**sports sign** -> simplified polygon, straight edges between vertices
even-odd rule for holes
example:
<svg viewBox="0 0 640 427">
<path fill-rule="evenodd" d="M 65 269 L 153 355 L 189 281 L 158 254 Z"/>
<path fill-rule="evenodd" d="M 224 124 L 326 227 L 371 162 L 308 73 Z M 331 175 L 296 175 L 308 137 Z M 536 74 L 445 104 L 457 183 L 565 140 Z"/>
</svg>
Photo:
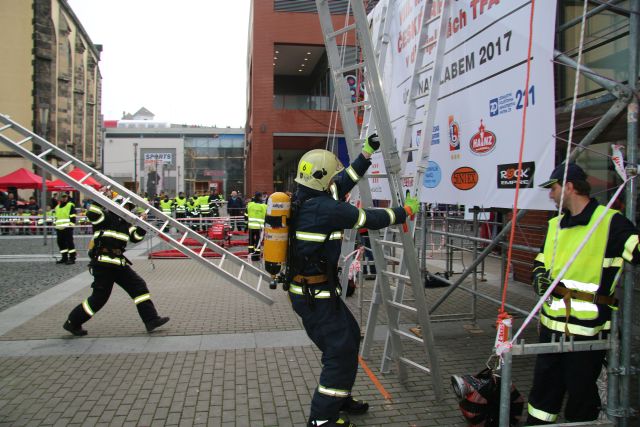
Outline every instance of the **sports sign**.
<svg viewBox="0 0 640 427">
<path fill-rule="evenodd" d="M 555 127 L 553 69 L 556 1 L 537 1 L 533 18 L 531 63 L 529 86 L 525 88 L 527 73 L 527 56 L 532 2 L 528 0 L 467 0 L 451 2 L 435 124 L 432 130 L 427 170 L 421 184 L 420 198 L 423 202 L 475 205 L 483 207 L 513 207 L 525 98 L 528 98 L 527 115 L 519 207 L 530 209 L 553 209 L 546 190 L 535 187 L 539 183 L 545 181 L 553 170 L 555 146 Z M 410 78 L 414 68 L 419 31 L 425 0 L 400 0 L 392 14 L 390 41 L 385 63 L 381 71 L 396 143 L 400 145 L 409 95 Z M 385 178 L 370 181 L 374 199 L 389 199 L 390 195 Z M 380 30 L 381 12 L 388 1 L 382 0 L 371 13 L 373 39 Z M 428 94 L 432 84 L 431 74 L 423 73 L 419 80 L 419 96 Z M 411 147 L 421 146 L 421 122 L 411 126 Z M 435 60 L 435 44 L 430 44 L 425 53 L 423 69 Z M 371 173 L 385 174 L 382 158 L 375 154 Z M 418 102 L 416 120 L 424 118 L 423 104 L 429 97 L 423 96 Z M 429 41 L 437 38 L 437 25 L 430 25 Z M 416 159 L 410 158 L 406 173 L 415 171 Z M 414 184 L 409 178 L 402 183 L 407 188 Z M 434 8 L 442 8 L 443 1 L 435 1 Z"/>
</svg>

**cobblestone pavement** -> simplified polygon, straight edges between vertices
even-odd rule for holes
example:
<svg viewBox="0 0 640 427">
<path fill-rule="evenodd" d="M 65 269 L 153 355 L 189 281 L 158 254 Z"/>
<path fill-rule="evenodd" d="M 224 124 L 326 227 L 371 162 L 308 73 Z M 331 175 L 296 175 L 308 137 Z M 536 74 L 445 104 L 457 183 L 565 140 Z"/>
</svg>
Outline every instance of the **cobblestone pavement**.
<svg viewBox="0 0 640 427">
<path fill-rule="evenodd" d="M 86 326 L 89 332 L 88 338 L 74 338 L 60 328 L 69 311 L 89 294 L 90 275 L 84 273 L 37 296 L 0 312 L 0 426 L 73 425 L 159 426 L 172 425 L 248 426 L 303 426 L 321 367 L 320 354 L 303 334 L 301 325 L 284 292 L 265 290 L 275 301 L 271 306 L 262 303 L 236 287 L 224 282 L 199 264 L 189 260 L 148 260 L 134 259 L 134 268 L 148 282 L 153 300 L 161 314 L 171 316 L 171 321 L 157 332 L 147 335 L 130 298 L 116 286 L 109 302 Z M 351 418 L 360 426 L 465 426 L 449 384 L 449 377 L 454 374 L 473 374 L 483 369 L 492 349 L 495 336 L 496 305 L 478 299 L 477 322 L 450 321 L 433 324 L 444 390 L 443 398 L 436 400 L 430 377 L 412 370 L 406 384 L 399 383 L 394 369 L 382 375 L 378 370 L 384 346 L 384 333 L 374 343 L 366 361 L 392 398 L 386 401 L 363 369 L 359 369 L 354 395 L 373 404 L 368 414 Z M 515 357 L 513 373 L 516 385 L 525 396 L 531 383 L 533 357 Z M 436 312 L 445 317 L 470 311 L 471 297 L 457 290 Z M 30 309 L 38 298 L 49 300 L 49 305 L 14 327 L 2 328 L 2 315 Z M 527 308 L 534 304 L 527 285 L 515 283 L 510 287 L 509 301 Z M 356 297 L 348 301 L 357 318 L 366 319 L 373 281 L 366 281 L 361 289 L 364 301 L 360 308 Z M 500 287 L 494 276 L 478 285 L 488 294 L 499 297 Z M 424 350 L 408 341 L 404 349 L 411 359 L 424 360 Z M 445 289 L 427 289 L 428 298 L 432 303 Z M 69 289 L 66 297 L 54 297 L 53 291 Z M 402 317 L 404 328 L 416 323 L 409 317 Z M 529 330 L 524 336 L 531 340 L 536 332 Z M 385 316 L 381 313 L 378 324 L 385 325 Z"/>
</svg>

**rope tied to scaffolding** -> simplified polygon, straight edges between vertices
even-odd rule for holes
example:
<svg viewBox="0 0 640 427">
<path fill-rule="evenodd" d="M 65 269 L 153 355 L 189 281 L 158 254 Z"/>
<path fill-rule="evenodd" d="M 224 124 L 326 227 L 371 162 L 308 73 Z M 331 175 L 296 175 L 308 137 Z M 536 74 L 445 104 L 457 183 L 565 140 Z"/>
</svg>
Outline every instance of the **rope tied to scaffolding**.
<svg viewBox="0 0 640 427">
<path fill-rule="evenodd" d="M 527 52 L 525 87 L 519 154 L 518 163 L 518 172 L 516 178 L 516 184 L 512 214 L 513 224 L 510 232 L 505 273 L 504 277 L 501 302 L 496 322 L 497 326 L 497 333 L 494 348 L 496 355 L 500 356 L 511 347 L 509 340 L 509 331 L 511 327 L 511 317 L 505 310 L 506 295 L 508 287 L 512 256 L 512 250 L 516 226 L 515 222 L 518 212 L 518 203 L 522 171 L 523 156 L 525 140 L 527 115 L 529 103 L 529 90 L 531 69 L 533 38 L 533 23 L 535 12 L 535 5 L 536 1 L 532 0 L 529 21 L 529 36 Z"/>
</svg>

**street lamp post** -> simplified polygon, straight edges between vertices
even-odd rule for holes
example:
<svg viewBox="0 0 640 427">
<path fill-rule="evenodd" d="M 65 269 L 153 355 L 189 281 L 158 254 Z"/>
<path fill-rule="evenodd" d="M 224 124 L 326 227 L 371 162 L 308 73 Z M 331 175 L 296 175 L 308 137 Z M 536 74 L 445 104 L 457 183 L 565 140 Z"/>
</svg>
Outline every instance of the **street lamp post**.
<svg viewBox="0 0 640 427">
<path fill-rule="evenodd" d="M 43 214 L 43 245 L 46 246 L 47 244 L 48 231 L 47 226 L 47 195 L 46 174 L 44 168 L 42 168 L 42 178 L 41 201 L 41 206 Z M 49 114 L 49 108 L 48 104 L 42 104 L 39 108 L 40 134 L 42 138 L 46 140 Z M 44 146 L 39 148 L 44 152 Z"/>
<path fill-rule="evenodd" d="M 137 195 L 138 194 L 138 190 L 137 171 L 137 153 L 138 143 L 133 143 L 134 151 L 134 170 L 133 174 L 134 178 L 134 191 Z"/>
</svg>

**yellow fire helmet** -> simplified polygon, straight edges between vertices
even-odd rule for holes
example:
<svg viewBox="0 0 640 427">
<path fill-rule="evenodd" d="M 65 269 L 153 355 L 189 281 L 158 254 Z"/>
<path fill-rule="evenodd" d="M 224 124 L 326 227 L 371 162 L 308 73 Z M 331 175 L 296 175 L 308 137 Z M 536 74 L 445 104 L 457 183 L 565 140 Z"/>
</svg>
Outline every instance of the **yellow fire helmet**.
<svg viewBox="0 0 640 427">
<path fill-rule="evenodd" d="M 299 162 L 297 173 L 295 180 L 299 184 L 315 190 L 323 191 L 327 191 L 332 178 L 345 168 L 335 154 L 329 151 L 321 149 L 314 149 L 304 154 Z"/>
</svg>

